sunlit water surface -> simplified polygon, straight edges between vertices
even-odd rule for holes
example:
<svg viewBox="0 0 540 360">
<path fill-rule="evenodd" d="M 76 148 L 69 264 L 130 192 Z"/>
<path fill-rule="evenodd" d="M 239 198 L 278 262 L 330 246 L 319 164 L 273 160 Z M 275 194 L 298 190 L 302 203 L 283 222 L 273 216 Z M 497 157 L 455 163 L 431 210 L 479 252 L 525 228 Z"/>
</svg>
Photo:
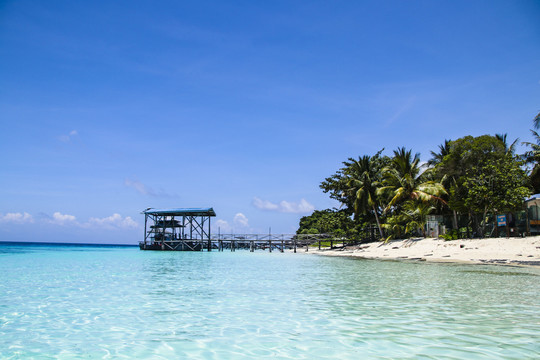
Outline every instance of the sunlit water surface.
<svg viewBox="0 0 540 360">
<path fill-rule="evenodd" d="M 0 358 L 58 358 L 241 359 L 267 358 L 288 359 L 483 359 L 502 358 L 515 359 L 540 358 L 540 270 L 479 265 L 473 266 L 332 258 L 289 253 L 247 252 L 155 252 L 123 247 L 0 244 Z"/>
</svg>

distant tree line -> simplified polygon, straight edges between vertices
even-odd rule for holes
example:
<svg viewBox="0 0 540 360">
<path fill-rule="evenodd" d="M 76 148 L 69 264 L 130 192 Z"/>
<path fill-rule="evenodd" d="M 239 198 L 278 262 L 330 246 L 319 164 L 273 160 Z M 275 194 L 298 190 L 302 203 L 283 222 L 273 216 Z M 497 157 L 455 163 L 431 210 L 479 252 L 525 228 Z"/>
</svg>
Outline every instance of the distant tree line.
<svg viewBox="0 0 540 360">
<path fill-rule="evenodd" d="M 322 190 L 340 203 L 340 208 L 317 211 L 301 219 L 297 233 L 330 233 L 351 237 L 359 236 L 366 229 L 376 227 L 378 238 L 385 239 L 424 235 L 427 215 L 441 215 L 451 219 L 451 229 L 457 231 L 459 227 L 458 219 L 466 218 L 468 227 L 480 238 L 486 235 L 486 224 L 495 221 L 494 214 L 512 212 L 523 209 L 525 199 L 532 193 L 540 193 L 540 136 L 537 131 L 531 130 L 535 142 L 524 142 L 528 150 L 522 154 L 516 154 L 517 139 L 509 143 L 506 134 L 467 136 L 454 140 L 445 140 L 436 151 L 431 151 L 431 158 L 425 163 L 421 163 L 419 154 L 403 147 L 395 149 L 392 156 L 382 155 L 384 149 L 375 154 L 350 158 L 343 162 L 343 166 L 319 185 Z M 534 128 L 540 129 L 540 112 L 533 120 Z"/>
</svg>

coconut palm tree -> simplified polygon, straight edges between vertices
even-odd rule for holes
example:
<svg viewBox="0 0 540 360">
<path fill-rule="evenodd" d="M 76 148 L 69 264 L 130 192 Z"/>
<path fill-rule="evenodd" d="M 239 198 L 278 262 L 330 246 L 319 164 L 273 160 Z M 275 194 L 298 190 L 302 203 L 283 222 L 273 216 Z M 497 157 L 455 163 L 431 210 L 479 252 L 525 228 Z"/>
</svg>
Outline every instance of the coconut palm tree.
<svg viewBox="0 0 540 360">
<path fill-rule="evenodd" d="M 505 150 L 507 154 L 514 154 L 516 145 L 519 140 L 519 138 L 518 138 L 510 145 L 508 145 L 507 140 L 507 135 L 506 133 L 504 134 L 495 134 L 495 138 L 499 140 L 503 143 Z"/>
<path fill-rule="evenodd" d="M 527 146 L 531 149 L 527 151 L 522 155 L 522 159 L 528 164 L 532 164 L 532 169 L 529 176 L 533 187 L 535 192 L 540 191 L 540 135 L 536 131 L 532 130 L 531 131 L 535 139 L 536 143 L 526 142 L 522 142 L 522 144 Z M 536 118 L 540 117 L 540 113 L 538 117 Z"/>
<path fill-rule="evenodd" d="M 536 129 L 540 129 L 540 111 L 535 118 L 533 120 L 534 126 Z"/>
<path fill-rule="evenodd" d="M 445 139 L 443 144 L 439 145 L 439 152 L 437 153 L 433 151 L 431 151 L 432 159 L 428 160 L 428 165 L 433 166 L 437 165 L 443 161 L 444 157 L 450 153 L 450 146 L 451 140 L 449 140 Z"/>
<path fill-rule="evenodd" d="M 354 209 L 355 219 L 360 214 L 367 214 L 372 211 L 375 217 L 381 238 L 384 237 L 379 217 L 379 203 L 377 194 L 377 190 L 380 186 L 380 177 L 381 163 L 379 153 L 372 157 L 366 155 L 356 160 L 351 158 L 345 164 L 350 170 L 349 177 L 347 182 L 348 190 L 353 196 L 354 200 Z"/>
<path fill-rule="evenodd" d="M 444 203 L 446 202 L 439 196 L 447 194 L 443 185 L 439 182 L 432 180 L 427 180 L 429 174 L 431 170 L 421 171 L 423 170 L 420 164 L 420 156 L 418 153 L 413 156 L 410 149 L 409 151 L 402 147 L 394 151 L 394 156 L 391 160 L 391 164 L 383 169 L 383 186 L 378 189 L 378 194 L 388 193 L 390 199 L 385 209 L 385 212 L 399 205 L 408 200 L 424 202 L 431 202 L 438 201 Z"/>
<path fill-rule="evenodd" d="M 414 230 L 420 230 L 424 238 L 427 236 L 426 230 L 426 226 L 427 216 L 431 213 L 436 209 L 432 204 L 428 203 L 408 201 L 404 204 L 404 208 L 403 215 L 407 220 L 405 230 L 406 232 L 410 232 Z"/>
</svg>

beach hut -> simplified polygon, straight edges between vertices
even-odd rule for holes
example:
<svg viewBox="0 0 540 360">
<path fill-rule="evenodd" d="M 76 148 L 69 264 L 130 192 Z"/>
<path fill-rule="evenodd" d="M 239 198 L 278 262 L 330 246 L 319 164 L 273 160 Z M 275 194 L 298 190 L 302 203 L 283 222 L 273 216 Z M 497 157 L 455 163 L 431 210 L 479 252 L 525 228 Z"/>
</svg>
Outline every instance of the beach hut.
<svg viewBox="0 0 540 360">
<path fill-rule="evenodd" d="M 217 216 L 212 208 L 188 208 L 158 209 L 148 208 L 140 213 L 145 214 L 144 240 L 138 244 L 141 250 L 165 250 L 188 251 L 200 251 L 207 247 L 208 251 L 211 251 L 212 245 L 210 234 L 211 234 L 211 217 Z"/>
<path fill-rule="evenodd" d="M 529 225 L 529 232 L 532 234 L 540 234 L 540 194 L 535 194 L 525 201 Z"/>
</svg>

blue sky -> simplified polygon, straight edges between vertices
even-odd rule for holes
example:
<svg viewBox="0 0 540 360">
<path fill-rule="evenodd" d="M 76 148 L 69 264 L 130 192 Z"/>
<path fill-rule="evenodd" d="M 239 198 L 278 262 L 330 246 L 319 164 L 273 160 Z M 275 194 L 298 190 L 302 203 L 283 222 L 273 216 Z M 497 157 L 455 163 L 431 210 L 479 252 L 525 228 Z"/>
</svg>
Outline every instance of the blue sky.
<svg viewBox="0 0 540 360">
<path fill-rule="evenodd" d="M 213 207 L 217 214 L 214 231 L 255 232 L 294 233 L 300 217 L 315 210 L 337 206 L 318 187 L 321 181 L 338 170 L 344 160 L 385 149 L 388 154 L 400 145 L 421 153 L 424 162 L 443 140 L 470 135 L 507 133 L 509 138 L 529 141 L 533 118 L 540 110 L 540 5 L 538 1 L 123 1 L 20 1 L 0 2 L 0 241 L 56 241 L 118 243 L 137 243 L 143 237 L 141 210 L 150 207 Z"/>
</svg>

